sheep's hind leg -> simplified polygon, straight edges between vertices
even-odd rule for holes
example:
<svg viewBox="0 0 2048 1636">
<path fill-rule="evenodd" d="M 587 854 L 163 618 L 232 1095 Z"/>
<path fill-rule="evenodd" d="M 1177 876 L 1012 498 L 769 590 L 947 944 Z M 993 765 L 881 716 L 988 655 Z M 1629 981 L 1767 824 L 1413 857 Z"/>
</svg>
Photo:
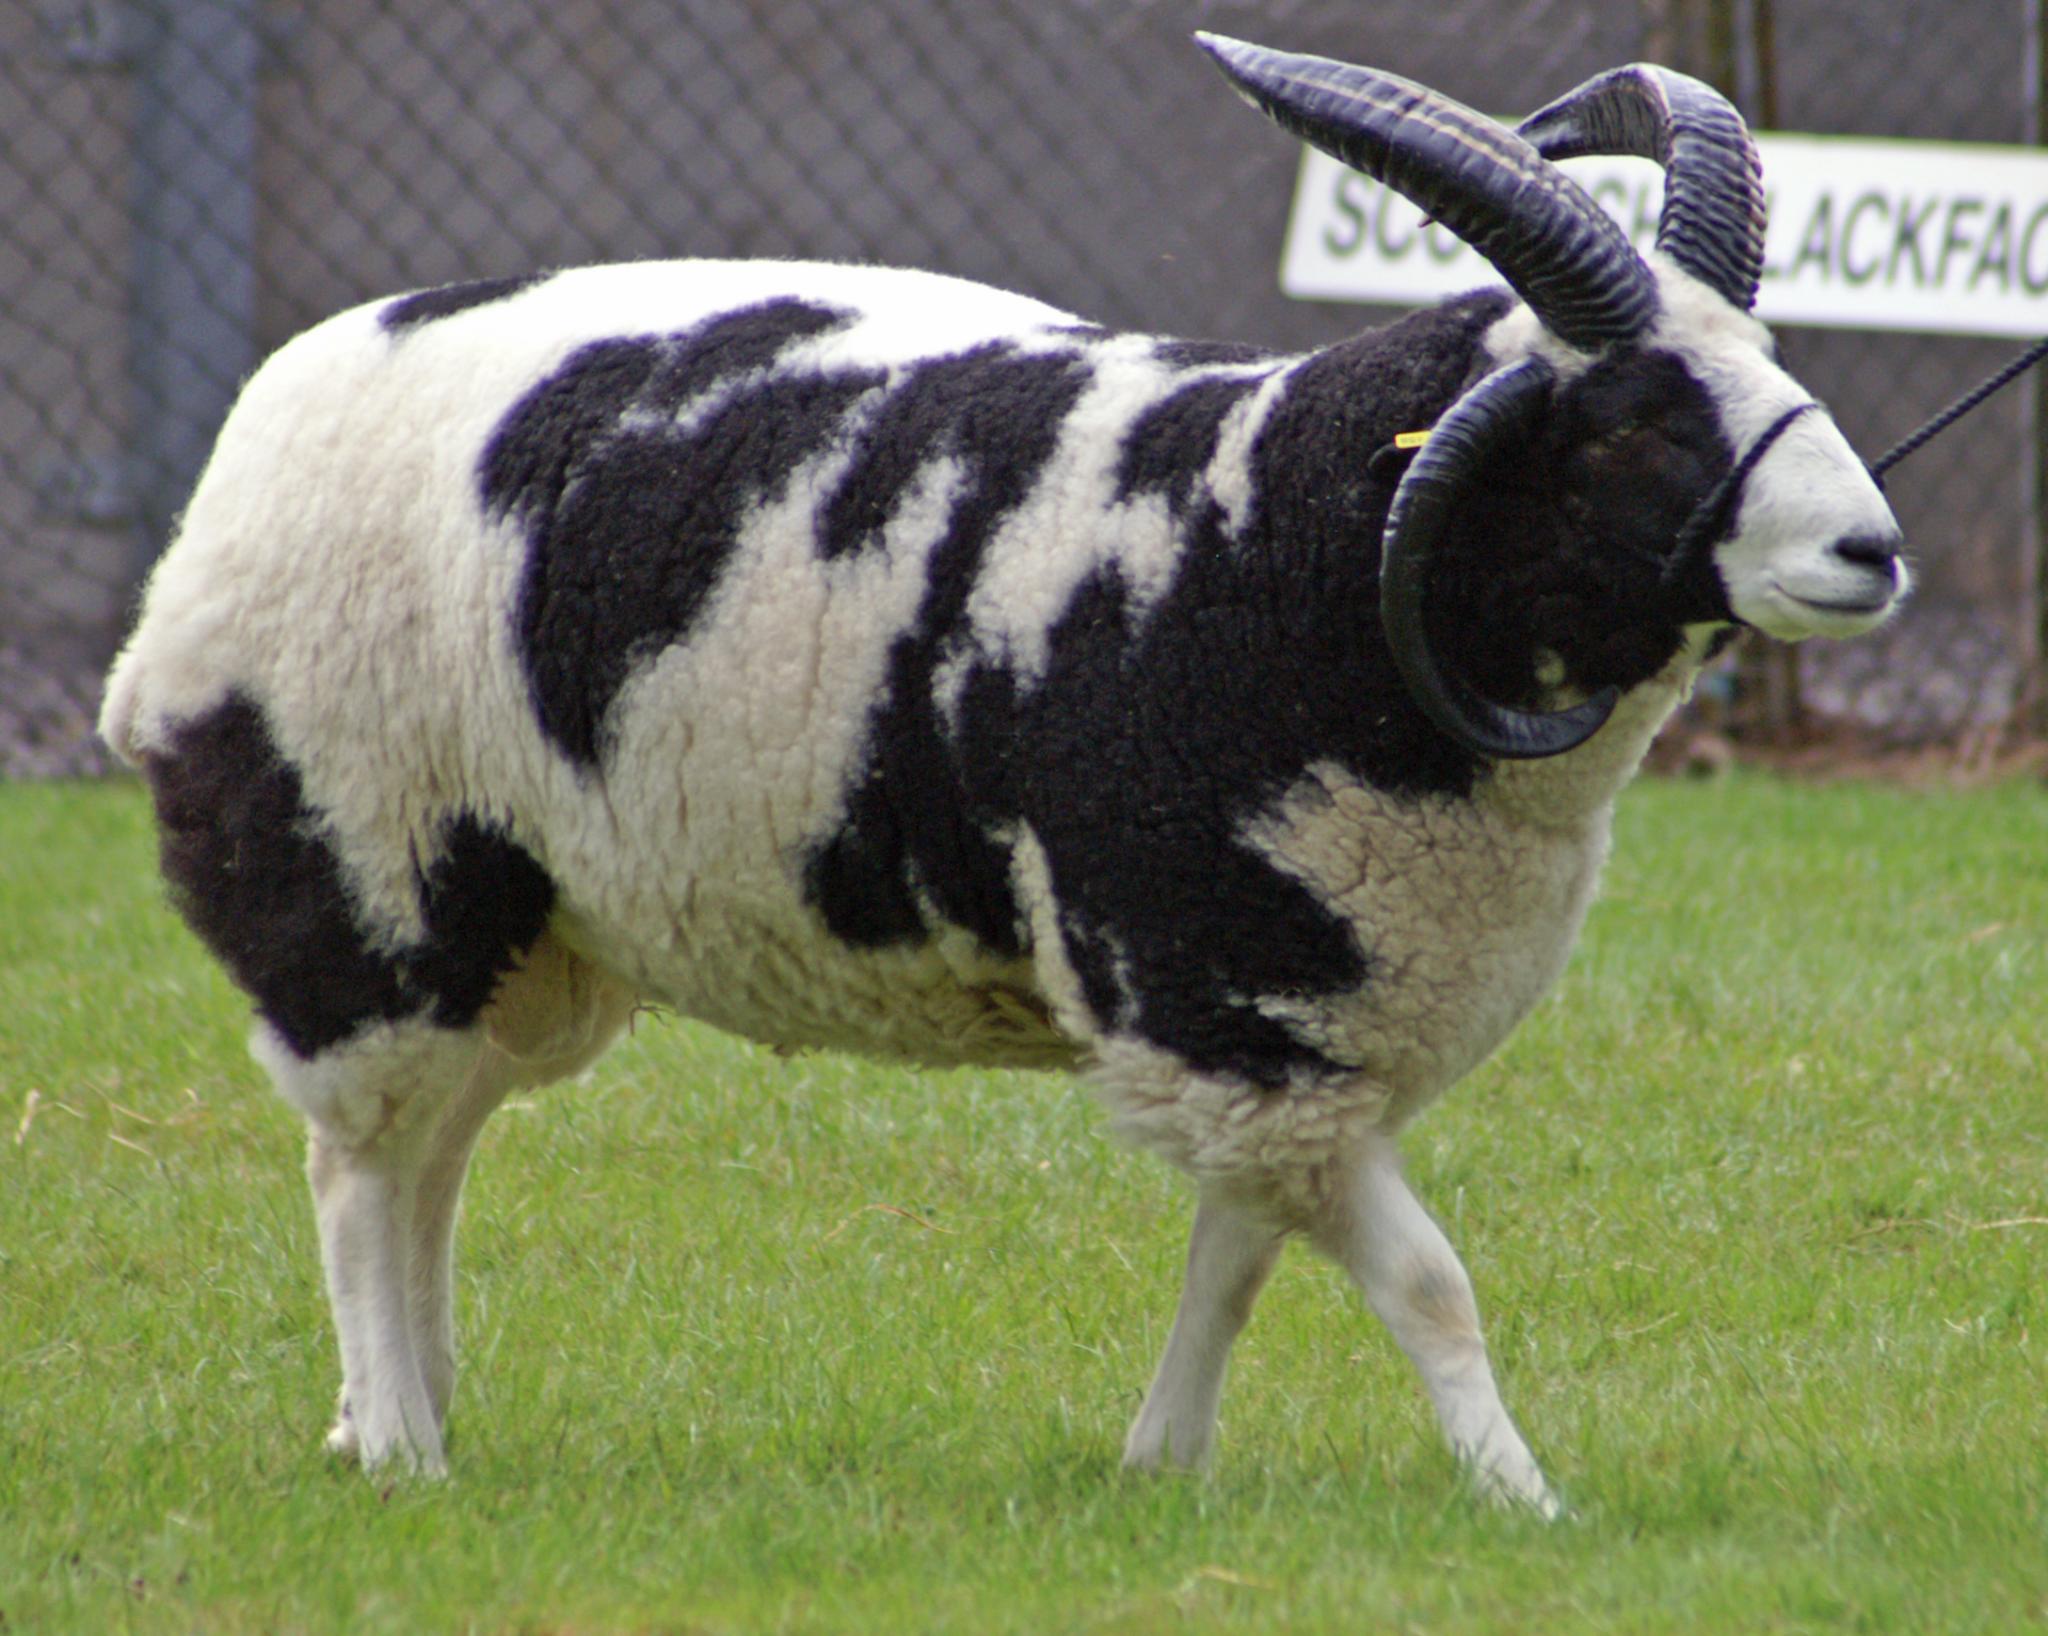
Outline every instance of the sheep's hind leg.
<svg viewBox="0 0 2048 1636">
<path fill-rule="evenodd" d="M 1317 1245 L 1344 1266 L 1420 1372 L 1448 1440 L 1481 1491 L 1499 1499 L 1528 1505 L 1550 1518 L 1562 1509 L 1501 1401 L 1484 1344 L 1471 1282 L 1454 1249 L 1406 1184 L 1391 1145 L 1375 1141 L 1338 1180 L 1324 1214 L 1310 1229 Z"/>
<path fill-rule="evenodd" d="M 1168 1464 L 1192 1469 L 1204 1466 L 1211 1451 L 1229 1353 L 1279 1255 L 1284 1235 L 1211 1190 L 1200 1199 L 1191 1235 L 1185 1281 L 1173 1327 L 1158 1372 L 1127 1438 L 1123 1461 L 1127 1468 L 1152 1469 Z"/>
<path fill-rule="evenodd" d="M 181 912 L 253 1000 L 261 1020 L 254 1050 L 311 1129 L 308 1169 L 343 1368 L 342 1408 L 329 1445 L 372 1466 L 395 1459 L 435 1472 L 444 1466 L 441 1426 L 454 1384 L 451 1243 L 462 1179 L 482 1121 L 512 1087 L 557 1077 L 589 1061 L 624 1021 L 632 996 L 557 944 L 549 931 L 555 884 L 503 825 L 454 809 L 433 826 L 432 856 L 421 855 L 422 833 L 380 837 L 386 854 L 401 854 L 418 889 L 418 927 L 392 927 L 387 910 L 365 921 L 362 893 L 330 817 L 307 799 L 300 773 L 256 700 L 230 690 L 210 709 L 162 728 L 163 743 L 142 756 L 159 817 L 162 868 Z M 355 836 L 358 851 L 379 837 Z"/>
<path fill-rule="evenodd" d="M 445 1470 L 440 1414 L 427 1383 L 416 1317 L 422 1280 L 415 1273 L 416 1246 L 423 1219 L 423 1189 L 449 1109 L 460 1104 L 481 1052 L 479 1036 L 438 1030 L 416 1021 L 382 1026 L 311 1059 L 301 1059 L 262 1035 L 257 1045 L 282 1093 L 308 1115 L 308 1170 L 328 1294 L 341 1355 L 343 1381 L 339 1413 L 327 1446 L 372 1468 L 394 1461 L 431 1475 Z"/>
<path fill-rule="evenodd" d="M 567 951 L 551 934 L 544 934 L 500 982 L 481 1020 L 482 1041 L 466 1079 L 434 1124 L 420 1173 L 417 1200 L 411 1223 L 409 1262 L 410 1329 L 426 1390 L 438 1425 L 445 1426 L 455 1383 L 453 1243 L 459 1201 L 471 1155 L 485 1121 L 509 1093 L 577 1074 L 610 1045 L 632 1010 L 634 994 Z"/>
<path fill-rule="evenodd" d="M 516 1084 L 505 1059 L 485 1048 L 436 1126 L 421 1167 L 407 1245 L 409 1332 L 435 1422 L 444 1432 L 455 1385 L 454 1281 L 453 1246 L 460 1194 L 475 1144 L 485 1121 Z"/>
</svg>

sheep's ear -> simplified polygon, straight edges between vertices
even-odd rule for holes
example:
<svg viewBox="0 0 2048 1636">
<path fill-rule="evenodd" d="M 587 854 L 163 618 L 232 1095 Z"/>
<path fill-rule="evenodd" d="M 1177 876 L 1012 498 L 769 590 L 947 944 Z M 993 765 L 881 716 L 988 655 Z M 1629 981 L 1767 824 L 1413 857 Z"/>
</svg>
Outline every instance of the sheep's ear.
<svg viewBox="0 0 2048 1636">
<path fill-rule="evenodd" d="M 1679 265 L 1742 310 L 1753 308 L 1763 267 L 1767 214 L 1760 159 L 1745 122 L 1726 98 L 1702 81 L 1655 65 L 1635 64 L 1597 76 L 1523 120 L 1516 131 L 1549 160 L 1605 153 L 1650 158 L 1666 168 L 1667 184 L 1655 242 Z"/>
<path fill-rule="evenodd" d="M 1587 192 L 1516 134 L 1448 97 L 1390 74 L 1313 56 L 1286 54 L 1209 34 L 1195 35 L 1241 95 L 1297 137 L 1385 183 L 1455 232 L 1493 265 L 1553 333 L 1586 351 L 1642 334 L 1659 309 L 1656 282 L 1619 227 Z"/>
<path fill-rule="evenodd" d="M 1531 713 L 1504 707 L 1482 698 L 1460 677 L 1440 667 L 1426 637 L 1424 601 L 1435 549 L 1446 523 L 1501 450 L 1530 439 L 1547 410 L 1555 372 L 1539 359 L 1531 358 L 1495 371 L 1478 382 L 1441 417 L 1400 482 L 1390 507 L 1383 536 L 1380 593 L 1381 623 L 1398 668 L 1415 702 L 1440 729 L 1467 748 L 1487 758 L 1532 759 L 1561 754 L 1582 744 L 1604 725 L 1619 699 L 1613 686 L 1576 706 L 1554 713 Z"/>
</svg>

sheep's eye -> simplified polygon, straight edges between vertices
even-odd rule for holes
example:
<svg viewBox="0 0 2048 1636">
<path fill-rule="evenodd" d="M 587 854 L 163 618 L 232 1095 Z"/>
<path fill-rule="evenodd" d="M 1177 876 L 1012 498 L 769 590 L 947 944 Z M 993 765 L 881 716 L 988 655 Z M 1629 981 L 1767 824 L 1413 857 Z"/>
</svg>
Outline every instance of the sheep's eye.
<svg viewBox="0 0 2048 1636">
<path fill-rule="evenodd" d="M 1628 419 L 1591 432 L 1585 439 L 1580 448 L 1581 456 L 1597 462 L 1604 462 L 1618 457 L 1627 458 L 1633 453 L 1631 448 L 1649 428 L 1640 420 Z"/>
</svg>

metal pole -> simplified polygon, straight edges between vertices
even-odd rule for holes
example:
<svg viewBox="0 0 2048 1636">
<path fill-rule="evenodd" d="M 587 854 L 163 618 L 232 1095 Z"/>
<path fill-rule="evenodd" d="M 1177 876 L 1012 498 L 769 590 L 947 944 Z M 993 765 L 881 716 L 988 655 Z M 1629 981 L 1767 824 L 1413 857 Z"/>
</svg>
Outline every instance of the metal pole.
<svg viewBox="0 0 2048 1636">
<path fill-rule="evenodd" d="M 1755 114 L 1761 125 L 1768 130 L 1780 129 L 1778 58 L 1775 43 L 1775 0 L 1750 0 L 1749 30 L 1756 86 Z"/>
<path fill-rule="evenodd" d="M 130 330 L 134 471 L 141 522 L 138 550 L 143 567 L 161 550 L 237 387 L 254 363 L 257 78 L 260 58 L 255 0 L 150 0 L 137 8 L 137 113 L 133 204 L 135 228 Z"/>
</svg>

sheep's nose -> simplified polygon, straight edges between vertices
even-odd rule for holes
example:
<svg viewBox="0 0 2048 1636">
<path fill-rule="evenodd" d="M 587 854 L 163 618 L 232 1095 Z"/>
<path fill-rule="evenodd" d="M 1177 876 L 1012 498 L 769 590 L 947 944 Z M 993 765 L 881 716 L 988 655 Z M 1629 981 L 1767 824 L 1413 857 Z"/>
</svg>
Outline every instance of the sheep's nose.
<svg viewBox="0 0 2048 1636">
<path fill-rule="evenodd" d="M 1899 553 L 1903 545 L 1903 537 L 1895 532 L 1849 535 L 1834 542 L 1832 550 L 1835 555 L 1855 566 L 1893 575 L 1897 573 Z"/>
</svg>

